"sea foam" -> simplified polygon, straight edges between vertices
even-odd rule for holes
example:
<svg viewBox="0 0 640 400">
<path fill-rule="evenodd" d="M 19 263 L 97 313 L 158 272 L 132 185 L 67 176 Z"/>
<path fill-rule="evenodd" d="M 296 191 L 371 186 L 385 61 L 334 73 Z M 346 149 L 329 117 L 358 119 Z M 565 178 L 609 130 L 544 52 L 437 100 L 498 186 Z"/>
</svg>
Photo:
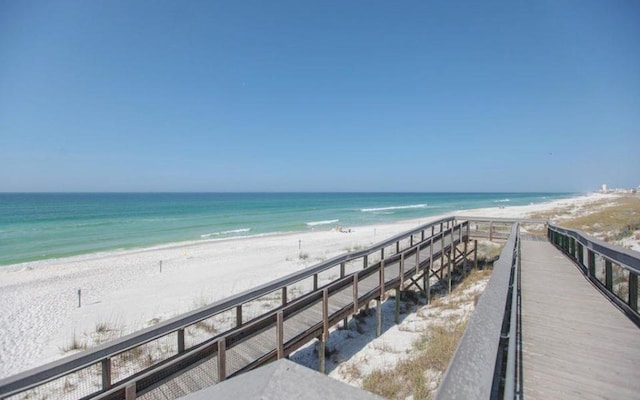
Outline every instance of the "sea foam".
<svg viewBox="0 0 640 400">
<path fill-rule="evenodd" d="M 308 226 L 314 226 L 331 224 L 339 222 L 339 218 L 334 220 L 315 221 L 305 223 Z"/>
<path fill-rule="evenodd" d="M 376 208 L 365 208 L 360 210 L 360 211 L 365 212 L 370 212 L 385 211 L 392 210 L 407 209 L 422 208 L 426 208 L 428 204 L 417 204 L 413 205 L 395 206 Z"/>
<path fill-rule="evenodd" d="M 216 236 L 231 235 L 229 234 L 244 233 L 248 232 L 252 229 L 248 228 L 240 228 L 242 229 L 237 229 L 225 231 L 216 232 L 205 234 L 200 235 L 201 238 L 208 238 Z"/>
</svg>

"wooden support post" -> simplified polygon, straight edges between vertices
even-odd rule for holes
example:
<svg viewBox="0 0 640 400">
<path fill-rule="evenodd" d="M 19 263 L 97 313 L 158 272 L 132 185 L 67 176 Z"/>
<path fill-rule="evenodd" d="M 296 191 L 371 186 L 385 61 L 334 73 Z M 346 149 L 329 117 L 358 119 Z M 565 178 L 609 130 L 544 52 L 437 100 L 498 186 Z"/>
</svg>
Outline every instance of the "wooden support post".
<svg viewBox="0 0 640 400">
<path fill-rule="evenodd" d="M 400 241 L 396 241 L 396 253 L 397 255 L 400 251 Z"/>
<path fill-rule="evenodd" d="M 184 328 L 182 328 L 177 331 L 177 344 L 178 352 L 179 354 L 184 352 L 185 350 L 185 337 L 184 332 L 185 334 Z"/>
<path fill-rule="evenodd" d="M 425 288 L 426 300 L 427 304 L 431 303 L 430 302 L 430 281 L 431 273 L 433 266 L 433 253 L 434 237 L 432 234 L 430 242 L 430 250 L 429 265 L 423 276 L 423 287 Z"/>
<path fill-rule="evenodd" d="M 400 305 L 401 289 L 397 287 L 395 297 L 395 323 L 398 324 L 400 323 Z"/>
<path fill-rule="evenodd" d="M 125 390 L 125 400 L 135 400 L 136 398 L 136 382 L 134 381 L 126 385 Z"/>
<path fill-rule="evenodd" d="M 242 325 L 243 321 L 243 315 L 242 306 L 241 304 L 236 307 L 236 327 L 238 327 Z"/>
<path fill-rule="evenodd" d="M 425 239 L 425 230 L 423 230 L 425 229 L 421 230 L 421 241 L 422 243 Z"/>
<path fill-rule="evenodd" d="M 638 276 L 632 272 L 629 272 L 629 298 L 627 302 L 634 312 L 638 312 Z"/>
<path fill-rule="evenodd" d="M 223 382 L 226 378 L 226 345 L 225 338 L 221 338 L 218 342 L 218 351 L 217 355 L 218 369 L 218 382 Z"/>
<path fill-rule="evenodd" d="M 313 277 L 313 289 L 314 291 L 318 289 L 318 274 L 314 274 Z"/>
<path fill-rule="evenodd" d="M 367 268 L 368 266 L 368 255 L 365 255 L 363 258 L 363 269 Z"/>
<path fill-rule="evenodd" d="M 413 233 L 412 235 L 411 233 L 410 240 L 410 247 L 413 247 L 414 243 Z"/>
<path fill-rule="evenodd" d="M 323 330 L 321 343 L 320 362 L 320 372 L 324 374 L 326 370 L 325 365 L 325 348 L 329 335 L 329 323 L 328 300 L 328 290 L 326 287 L 323 291 L 322 309 L 323 315 Z"/>
<path fill-rule="evenodd" d="M 111 359 L 112 358 L 108 357 L 104 359 L 103 359 L 101 364 L 102 374 L 102 387 L 103 391 L 105 391 L 111 388 Z"/>
<path fill-rule="evenodd" d="M 384 248 L 381 248 L 381 260 L 385 259 L 384 258 Z"/>
<path fill-rule="evenodd" d="M 319 361 L 318 369 L 320 373 L 324 374 L 326 370 L 325 361 L 325 346 L 326 346 L 323 335 L 319 338 L 318 353 L 318 358 L 319 356 L 318 363 Z"/>
<path fill-rule="evenodd" d="M 468 239 L 463 242 L 463 277 L 466 276 L 467 264 L 467 259 L 468 243 Z"/>
<path fill-rule="evenodd" d="M 606 288 L 610 291 L 612 291 L 613 282 L 612 273 L 612 262 L 606 258 L 605 263 L 605 284 Z"/>
<path fill-rule="evenodd" d="M 283 306 L 287 304 L 288 302 L 288 293 L 287 288 L 285 285 L 282 289 L 282 296 L 281 294 L 282 300 L 282 304 Z"/>
<path fill-rule="evenodd" d="M 454 232 L 452 228 L 451 233 L 451 249 L 449 258 L 447 266 L 448 282 L 448 294 L 450 294 L 452 289 L 452 270 L 455 266 L 456 265 L 452 265 L 455 261 L 455 245 Z"/>
<path fill-rule="evenodd" d="M 382 331 L 382 314 L 381 305 L 381 301 L 378 297 L 378 299 L 376 299 L 376 336 L 378 337 L 381 335 Z"/>
<path fill-rule="evenodd" d="M 340 277 L 343 278 L 345 277 L 345 262 L 342 262 L 340 265 Z M 348 323 L 348 317 L 345 317 L 343 320 L 343 328 L 346 329 L 347 329 Z"/>
<path fill-rule="evenodd" d="M 475 240 L 474 241 L 474 269 L 478 270 L 478 243 L 477 239 Z"/>
<path fill-rule="evenodd" d="M 432 225 L 431 232 L 431 236 L 433 237 L 435 233 L 435 225 Z"/>
<path fill-rule="evenodd" d="M 279 311 L 277 314 L 276 326 L 277 346 L 277 359 L 282 359 L 284 356 L 284 340 L 283 311 Z"/>
</svg>

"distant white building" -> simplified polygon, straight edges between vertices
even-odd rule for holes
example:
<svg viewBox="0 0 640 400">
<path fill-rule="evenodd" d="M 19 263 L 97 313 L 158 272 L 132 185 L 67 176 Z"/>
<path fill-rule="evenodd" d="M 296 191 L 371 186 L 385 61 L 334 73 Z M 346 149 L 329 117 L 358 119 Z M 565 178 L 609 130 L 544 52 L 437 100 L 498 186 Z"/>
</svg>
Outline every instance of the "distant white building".
<svg viewBox="0 0 640 400">
<path fill-rule="evenodd" d="M 601 191 L 603 193 L 607 193 L 607 186 L 606 184 L 602 184 Z"/>
</svg>

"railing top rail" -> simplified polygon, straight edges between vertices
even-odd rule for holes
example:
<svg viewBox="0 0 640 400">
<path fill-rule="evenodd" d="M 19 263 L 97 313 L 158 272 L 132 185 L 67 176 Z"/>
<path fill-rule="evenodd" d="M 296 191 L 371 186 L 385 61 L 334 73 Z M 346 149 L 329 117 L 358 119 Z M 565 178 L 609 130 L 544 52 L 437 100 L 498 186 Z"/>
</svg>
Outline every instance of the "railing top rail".
<svg viewBox="0 0 640 400">
<path fill-rule="evenodd" d="M 489 399 L 491 395 L 497 354 L 499 348 L 506 303 L 509 292 L 510 278 L 519 226 L 515 224 L 498 260 L 494 264 L 492 276 L 477 305 L 438 389 L 436 399 Z"/>
<path fill-rule="evenodd" d="M 549 221 L 545 219 L 519 218 L 515 218 L 493 217 L 484 217 L 464 216 L 460 216 L 456 215 L 454 219 L 461 221 L 487 222 L 520 223 L 528 223 L 545 224 Z"/>
<path fill-rule="evenodd" d="M 355 252 L 342 254 L 323 262 L 264 284 L 254 288 L 226 298 L 204 307 L 175 317 L 165 321 L 87 350 L 44 365 L 0 380 L 0 395 L 12 392 L 18 388 L 32 385 L 38 382 L 54 379 L 64 374 L 99 362 L 107 358 L 160 337 L 164 336 L 209 317 L 223 312 L 272 292 L 278 289 L 307 278 L 343 262 L 355 260 L 374 253 L 412 235 L 437 225 L 455 221 L 453 216 L 439 219 L 422 225 L 394 236 L 363 250 Z"/>
<path fill-rule="evenodd" d="M 549 224 L 549 230 L 557 232 L 572 237 L 584 246 L 614 262 L 619 263 L 621 267 L 634 272 L 636 274 L 640 274 L 640 253 L 617 246 L 615 246 L 601 240 L 592 237 L 580 230 L 565 228 L 553 224 Z"/>
</svg>

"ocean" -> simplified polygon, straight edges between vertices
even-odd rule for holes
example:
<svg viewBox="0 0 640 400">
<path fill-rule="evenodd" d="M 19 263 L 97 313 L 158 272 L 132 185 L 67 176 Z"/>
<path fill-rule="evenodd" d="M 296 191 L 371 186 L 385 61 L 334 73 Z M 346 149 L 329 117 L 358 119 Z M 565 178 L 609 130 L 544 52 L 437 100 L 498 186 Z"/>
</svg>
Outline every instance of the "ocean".
<svg viewBox="0 0 640 400">
<path fill-rule="evenodd" d="M 350 227 L 426 217 L 458 210 L 502 206 L 524 205 L 575 196 L 571 193 L 0 193 L 0 265 L 4 265 L 104 251 L 137 248 L 175 242 L 205 240 L 296 231 L 330 229 L 337 225 Z"/>
</svg>

